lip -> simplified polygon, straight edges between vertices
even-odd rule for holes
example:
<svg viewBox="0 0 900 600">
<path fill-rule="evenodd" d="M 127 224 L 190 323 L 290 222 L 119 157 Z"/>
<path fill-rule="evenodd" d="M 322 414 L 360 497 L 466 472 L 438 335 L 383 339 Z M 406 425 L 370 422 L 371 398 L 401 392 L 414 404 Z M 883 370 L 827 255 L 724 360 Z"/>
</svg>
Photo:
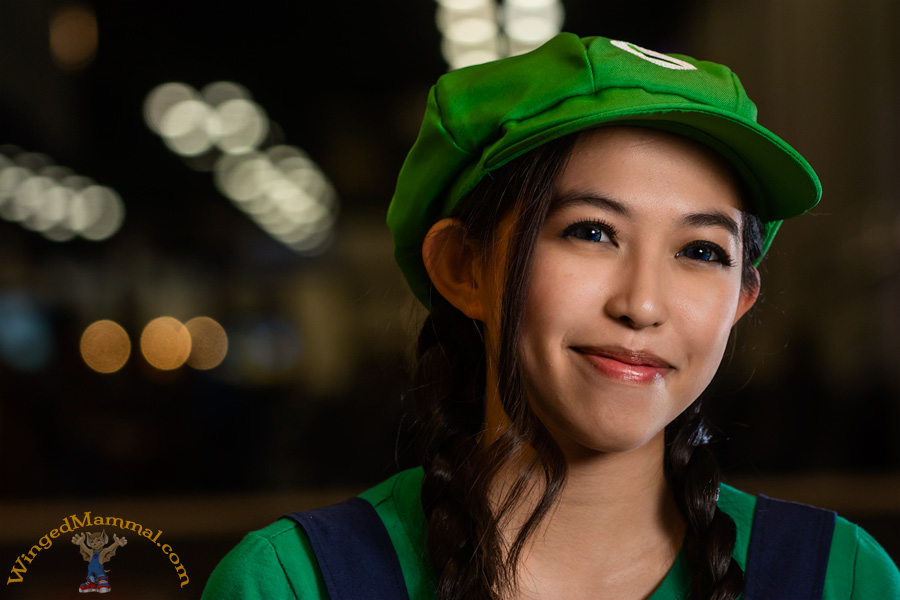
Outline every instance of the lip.
<svg viewBox="0 0 900 600">
<path fill-rule="evenodd" d="M 572 348 L 576 353 L 582 356 L 597 370 L 607 377 L 625 382 L 645 384 L 659 380 L 674 369 L 672 365 L 663 359 L 649 351 L 629 349 L 620 347 L 602 347 L 580 346 Z"/>
</svg>

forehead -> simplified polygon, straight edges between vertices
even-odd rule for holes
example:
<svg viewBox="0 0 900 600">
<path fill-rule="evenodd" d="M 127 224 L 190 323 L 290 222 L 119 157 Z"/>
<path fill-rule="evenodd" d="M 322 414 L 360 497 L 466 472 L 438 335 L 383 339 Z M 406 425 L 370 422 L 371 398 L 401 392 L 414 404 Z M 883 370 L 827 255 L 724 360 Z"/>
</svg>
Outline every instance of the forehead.
<svg viewBox="0 0 900 600">
<path fill-rule="evenodd" d="M 659 207 L 685 211 L 742 209 L 741 185 L 731 165 L 722 157 L 704 145 L 684 137 L 653 129 L 629 126 L 609 126 L 583 132 L 576 140 L 567 164 L 557 183 L 557 193 L 562 194 L 574 191 L 586 191 L 624 197 L 615 199 L 626 201 L 653 201 Z"/>
</svg>

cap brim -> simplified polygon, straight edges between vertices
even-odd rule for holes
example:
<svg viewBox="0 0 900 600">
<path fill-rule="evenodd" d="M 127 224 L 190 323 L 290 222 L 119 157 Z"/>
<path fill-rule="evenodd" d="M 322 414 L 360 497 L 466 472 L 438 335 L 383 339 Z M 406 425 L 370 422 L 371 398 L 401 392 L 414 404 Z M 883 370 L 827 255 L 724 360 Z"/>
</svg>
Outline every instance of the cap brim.
<svg viewBox="0 0 900 600">
<path fill-rule="evenodd" d="M 740 119 L 707 106 L 678 104 L 673 105 L 645 106 L 632 110 L 595 113 L 542 128 L 529 123 L 529 128 L 540 133 L 525 137 L 514 144 L 507 144 L 500 153 L 492 154 L 490 147 L 484 154 L 482 163 L 471 173 L 475 178 L 462 177 L 452 194 L 463 196 L 487 173 L 534 148 L 559 137 L 597 127 L 615 124 L 626 124 L 663 130 L 682 135 L 708 146 L 732 164 L 752 195 L 755 206 L 749 208 L 765 222 L 778 221 L 805 213 L 817 204 L 821 196 L 821 184 L 813 169 L 804 158 L 785 142 L 765 128 L 752 121 Z M 508 123 L 506 127 L 515 128 L 515 123 Z"/>
</svg>

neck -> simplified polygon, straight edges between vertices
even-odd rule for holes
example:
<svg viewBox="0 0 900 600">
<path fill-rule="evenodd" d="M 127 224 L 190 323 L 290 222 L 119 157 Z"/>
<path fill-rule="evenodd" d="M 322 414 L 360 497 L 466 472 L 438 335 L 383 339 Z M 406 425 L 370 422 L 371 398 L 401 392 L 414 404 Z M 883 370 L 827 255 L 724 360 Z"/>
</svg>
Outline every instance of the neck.
<svg viewBox="0 0 900 600">
<path fill-rule="evenodd" d="M 667 483 L 663 467 L 664 439 L 661 434 L 643 446 L 627 452 L 607 453 L 596 453 L 573 460 L 567 456 L 568 473 L 564 489 L 557 504 L 542 524 L 540 531 L 543 536 L 555 537 L 558 533 L 561 539 L 588 538 L 605 542 L 614 547 L 635 536 L 659 536 L 668 537 L 679 545 L 683 536 L 684 526 Z M 537 490 L 515 509 L 516 516 L 509 521 L 510 529 L 516 531 L 533 509 L 541 486 L 535 486 Z M 511 483 L 504 480 L 496 489 L 504 489 Z"/>
<path fill-rule="evenodd" d="M 665 441 L 663 432 L 641 447 L 627 452 L 580 452 L 575 456 L 570 452 L 565 452 L 568 471 L 566 482 L 558 501 L 527 540 L 519 560 L 521 598 L 559 597 L 559 592 L 574 598 L 580 595 L 571 586 L 579 582 L 591 589 L 619 590 L 627 597 L 647 597 L 660 583 L 677 556 L 683 540 L 686 528 L 668 485 L 664 470 Z M 500 525 L 503 538 L 511 544 L 534 509 L 543 490 L 542 481 L 536 481 L 531 492 L 524 495 Z M 492 487 L 495 508 L 499 506 L 514 477 L 501 475 Z M 488 434 L 503 430 L 488 417 Z M 532 451 L 524 453 L 523 462 L 534 456 Z M 521 469 L 513 468 L 506 473 L 523 473 Z M 552 590 L 546 593 L 539 592 L 545 588 Z M 644 586 L 635 588 L 635 581 Z"/>
</svg>

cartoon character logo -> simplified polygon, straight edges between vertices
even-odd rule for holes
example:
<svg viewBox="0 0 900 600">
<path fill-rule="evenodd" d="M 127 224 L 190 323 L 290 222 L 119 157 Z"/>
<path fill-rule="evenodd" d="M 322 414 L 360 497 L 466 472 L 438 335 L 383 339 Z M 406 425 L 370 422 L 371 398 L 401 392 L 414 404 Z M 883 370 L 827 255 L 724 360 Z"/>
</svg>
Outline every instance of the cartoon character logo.
<svg viewBox="0 0 900 600">
<path fill-rule="evenodd" d="M 73 536 L 72 543 L 78 546 L 85 561 L 89 562 L 87 580 L 79 586 L 79 593 L 93 592 L 104 593 L 110 592 L 111 588 L 105 569 L 101 566 L 108 562 L 115 554 L 117 549 L 127 543 L 126 537 L 120 538 L 113 534 L 114 542 L 107 547 L 108 537 L 104 529 L 102 532 L 93 533 L 89 532 L 83 533 Z"/>
</svg>

